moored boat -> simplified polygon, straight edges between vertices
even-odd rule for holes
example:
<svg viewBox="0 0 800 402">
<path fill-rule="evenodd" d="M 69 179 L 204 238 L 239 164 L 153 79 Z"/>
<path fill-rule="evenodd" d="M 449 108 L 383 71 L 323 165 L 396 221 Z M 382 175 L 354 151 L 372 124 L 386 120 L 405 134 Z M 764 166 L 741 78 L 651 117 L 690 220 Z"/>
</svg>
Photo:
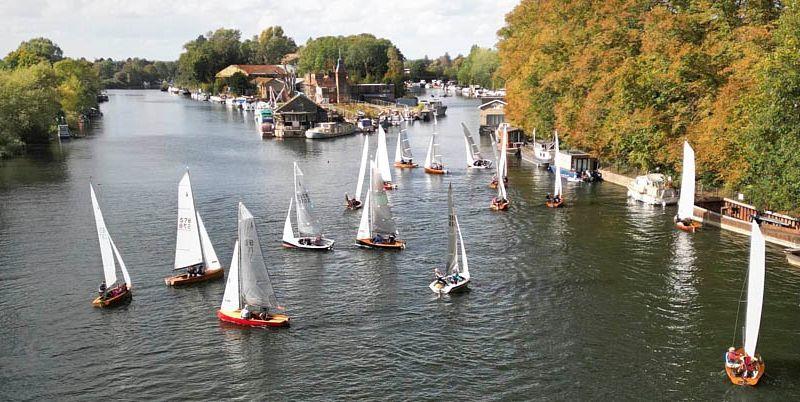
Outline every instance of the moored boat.
<svg viewBox="0 0 800 402">
<path fill-rule="evenodd" d="M 651 173 L 649 174 L 637 176 L 627 187 L 627 196 L 635 200 L 651 205 L 659 205 L 663 206 L 676 204 L 678 200 L 677 192 L 673 185 L 671 180 L 664 175 L 659 173 Z"/>
<path fill-rule="evenodd" d="M 165 278 L 165 284 L 169 286 L 178 286 L 222 278 L 223 270 L 199 213 L 196 209 L 188 170 L 184 174 L 178 186 L 178 218 L 177 222 L 175 256 L 173 270 L 186 272 Z"/>
<path fill-rule="evenodd" d="M 491 160 L 484 159 L 476 143 L 475 143 L 471 134 L 465 123 L 461 123 L 464 136 L 467 161 L 467 167 L 471 169 L 489 169 L 493 167 L 493 164 Z"/>
<path fill-rule="evenodd" d="M 787 249 L 783 251 L 786 255 L 788 263 L 794 266 L 800 267 L 800 248 L 797 248 L 793 249 Z"/>
<path fill-rule="evenodd" d="M 678 212 L 674 219 L 677 228 L 683 231 L 693 233 L 702 225 L 694 219 L 695 183 L 695 155 L 693 150 L 688 141 L 685 140 L 683 150 L 683 163 L 681 179 L 681 189 L 678 204 Z"/>
<path fill-rule="evenodd" d="M 471 279 L 465 247 L 453 201 L 452 188 L 451 183 L 448 189 L 448 248 L 446 265 L 444 275 L 435 270 L 436 279 L 430 283 L 429 288 L 435 293 L 440 294 L 447 294 L 466 289 Z"/>
<path fill-rule="evenodd" d="M 354 124 L 347 122 L 323 122 L 306 131 L 305 134 L 306 138 L 311 139 L 325 139 L 354 134 L 356 129 Z"/>
<path fill-rule="evenodd" d="M 335 241 L 324 236 L 321 225 L 314 212 L 314 207 L 307 190 L 303 182 L 304 176 L 302 172 L 295 161 L 294 166 L 294 196 L 290 201 L 289 208 L 285 222 L 282 241 L 284 247 L 311 250 L 327 251 L 332 249 Z M 295 206 L 298 231 L 299 236 L 295 236 L 291 222 L 291 213 L 293 203 Z"/>
<path fill-rule="evenodd" d="M 238 238 L 235 244 L 233 256 L 230 266 L 224 294 L 220 308 L 217 312 L 217 316 L 221 321 L 242 326 L 257 327 L 264 327 L 268 326 L 277 327 L 289 326 L 290 319 L 286 314 L 272 313 L 272 309 L 283 309 L 278 303 L 261 250 L 253 216 L 243 204 L 239 202 L 238 213 Z"/>
<path fill-rule="evenodd" d="M 399 234 L 395 225 L 385 189 L 382 185 L 382 179 L 375 162 L 370 161 L 370 185 L 365 202 L 356 238 L 356 244 L 362 247 L 369 248 L 399 250 L 404 249 L 406 245 L 405 241 L 397 238 Z"/>
<path fill-rule="evenodd" d="M 395 167 L 402 168 L 416 168 L 418 165 L 414 163 L 407 131 L 405 129 L 400 131 L 396 145 L 394 164 Z"/>
<path fill-rule="evenodd" d="M 751 222 L 751 242 L 748 269 L 746 277 L 747 288 L 745 322 L 742 334 L 744 348 L 737 348 L 731 347 L 725 355 L 724 361 L 726 374 L 731 382 L 736 385 L 744 385 L 755 386 L 763 375 L 765 371 L 765 364 L 760 355 L 755 352 L 759 335 L 764 292 L 765 268 L 765 241 L 757 218 Z"/>
<path fill-rule="evenodd" d="M 110 307 L 118 305 L 130 300 L 132 296 L 132 285 L 130 277 L 124 262 L 106 227 L 103 216 L 96 197 L 94 189 L 90 182 L 90 191 L 92 204 L 100 248 L 103 267 L 104 281 L 101 285 L 99 291 L 99 295 L 92 301 L 92 305 L 96 307 Z M 116 272 L 116 263 L 118 263 L 123 276 L 124 280 L 118 283 Z"/>
<path fill-rule="evenodd" d="M 553 141 L 539 140 L 536 139 L 536 129 L 533 130 L 533 152 L 532 159 L 533 163 L 539 166 L 547 167 L 554 163 L 555 157 L 555 138 L 558 132 L 554 132 L 554 137 Z"/>
</svg>

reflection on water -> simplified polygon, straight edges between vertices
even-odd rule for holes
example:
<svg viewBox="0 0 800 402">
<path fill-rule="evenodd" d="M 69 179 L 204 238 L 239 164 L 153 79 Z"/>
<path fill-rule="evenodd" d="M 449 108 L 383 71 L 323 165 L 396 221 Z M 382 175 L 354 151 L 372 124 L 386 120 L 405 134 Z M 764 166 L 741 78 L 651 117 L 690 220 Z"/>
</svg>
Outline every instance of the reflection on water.
<svg viewBox="0 0 800 402">
<path fill-rule="evenodd" d="M 326 141 L 260 139 L 252 114 L 154 91 L 112 91 L 102 119 L 88 138 L 67 142 L 51 151 L 2 162 L 0 169 L 0 338 L 0 359 L 9 370 L 0 370 L 0 399 L 87 399 L 123 392 L 141 399 L 163 399 L 165 390 L 180 399 L 446 399 L 456 394 L 465 399 L 531 399 L 534 394 L 558 399 L 727 398 L 753 394 L 766 399 L 789 399 L 800 385 L 800 354 L 796 347 L 800 275 L 786 264 L 778 249 L 769 249 L 763 325 L 758 348 L 768 361 L 768 373 L 757 390 L 733 389 L 723 376 L 720 356 L 730 339 L 747 256 L 747 238 L 708 227 L 691 235 L 673 229 L 673 210 L 626 202 L 625 189 L 609 184 L 564 183 L 566 208 L 546 209 L 543 197 L 553 189 L 553 174 L 510 158 L 509 212 L 490 212 L 488 205 L 496 191 L 487 187 L 494 170 L 466 171 L 461 120 L 477 133 L 477 100 L 447 97 L 448 113 L 438 124 L 444 160 L 452 175 L 426 175 L 422 168 L 391 171 L 400 189 L 388 193 L 397 225 L 409 248 L 400 253 L 385 253 L 359 249 L 353 245 L 361 212 L 343 209 L 343 192 L 353 192 L 360 162 L 361 135 Z M 191 169 L 195 199 L 221 261 L 228 266 L 236 233 L 236 203 L 243 201 L 256 217 L 262 248 L 278 297 L 293 319 L 291 329 L 241 329 L 220 324 L 216 316 L 225 281 L 182 289 L 164 287 L 174 256 L 175 186 L 187 165 Z M 127 307 L 102 312 L 89 306 L 102 273 L 86 183 L 95 181 L 107 224 L 133 276 L 135 297 Z M 326 233 L 337 241 L 334 252 L 317 254 L 282 249 L 280 239 L 292 182 L 292 161 L 300 163 Z M 437 299 L 427 288 L 433 268 L 442 265 L 446 251 L 447 184 L 452 186 L 473 277 L 470 292 Z M 418 122 L 407 127 L 415 161 L 423 161 L 433 124 Z M 488 135 L 478 140 L 484 155 L 492 155 Z M 399 128 L 388 130 L 388 148 L 393 151 Z M 371 155 L 376 151 L 376 136 L 369 136 Z"/>
</svg>

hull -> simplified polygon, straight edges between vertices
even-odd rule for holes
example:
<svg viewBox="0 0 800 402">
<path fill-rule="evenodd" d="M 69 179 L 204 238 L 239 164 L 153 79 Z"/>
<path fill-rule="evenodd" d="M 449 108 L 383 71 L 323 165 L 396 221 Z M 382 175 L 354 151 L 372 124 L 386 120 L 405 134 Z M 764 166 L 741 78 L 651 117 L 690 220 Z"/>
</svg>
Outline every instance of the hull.
<svg viewBox="0 0 800 402">
<path fill-rule="evenodd" d="M 405 249 L 407 243 L 403 240 L 397 240 L 393 243 L 375 243 L 370 239 L 357 239 L 356 242 L 358 246 L 368 248 L 379 249 L 400 250 Z"/>
<path fill-rule="evenodd" d="M 321 245 L 307 244 L 301 244 L 299 241 L 302 239 L 307 239 L 310 243 L 315 238 L 306 237 L 302 238 L 296 238 L 291 241 L 282 240 L 283 247 L 290 248 L 318 251 L 327 251 L 332 250 L 335 242 L 334 240 L 323 238 Z"/>
<path fill-rule="evenodd" d="M 744 378 L 738 375 L 737 374 L 734 368 L 725 365 L 725 370 L 728 377 L 731 382 L 736 385 L 745 386 L 753 386 L 757 385 L 760 379 L 763 375 L 765 371 L 765 364 L 756 353 L 759 360 L 755 367 L 757 371 L 755 376 L 751 378 Z M 743 354 L 744 350 L 741 348 L 737 349 L 737 353 Z"/>
<path fill-rule="evenodd" d="M 126 291 L 116 296 L 111 298 L 107 298 L 103 300 L 98 296 L 92 301 L 92 305 L 99 308 L 112 307 L 117 306 L 129 301 L 132 299 L 132 292 L 129 288 Z"/>
<path fill-rule="evenodd" d="M 314 132 L 316 131 L 307 130 L 304 136 L 308 139 L 324 139 L 333 138 L 350 135 L 354 134 L 355 130 L 350 132 L 332 133 Z"/>
<path fill-rule="evenodd" d="M 467 168 L 470 169 L 489 169 L 493 168 L 493 163 L 489 162 L 489 163 L 482 165 L 468 165 Z"/>
<path fill-rule="evenodd" d="M 394 165 L 394 167 L 401 168 L 414 168 L 418 167 L 418 164 L 412 163 L 405 163 L 395 162 Z"/>
<path fill-rule="evenodd" d="M 228 311 L 218 310 L 217 316 L 221 321 L 247 327 L 289 327 L 290 318 L 286 315 L 282 314 L 272 314 L 268 320 L 250 319 L 242 319 L 240 310 Z"/>
<path fill-rule="evenodd" d="M 787 260 L 791 265 L 795 266 L 800 267 L 800 249 L 788 249 L 783 252 L 785 252 L 787 256 Z"/>
<path fill-rule="evenodd" d="M 446 174 L 449 172 L 445 169 L 437 169 L 427 168 L 427 166 L 424 170 L 426 173 L 440 175 Z"/>
<path fill-rule="evenodd" d="M 455 284 L 448 283 L 447 285 L 443 285 L 441 282 L 434 280 L 428 287 L 435 293 L 440 294 L 444 294 L 455 293 L 466 289 L 471 279 L 465 279 Z"/>
<path fill-rule="evenodd" d="M 200 276 L 189 277 L 188 273 L 165 278 L 164 281 L 167 286 L 182 286 L 223 278 L 224 274 L 224 268 L 218 268 L 220 269 L 206 270 L 204 275 Z"/>
<path fill-rule="evenodd" d="M 679 221 L 675 223 L 676 228 L 685 232 L 692 233 L 697 232 L 695 231 L 702 226 L 699 222 L 694 222 L 694 221 L 689 225 L 684 224 L 684 223 Z"/>
<path fill-rule="evenodd" d="M 507 201 L 500 203 L 493 200 L 490 204 L 490 208 L 495 211 L 505 211 L 509 208 L 510 203 L 511 202 Z"/>
<path fill-rule="evenodd" d="M 394 184 L 390 182 L 384 182 L 383 185 L 383 189 L 388 191 L 389 190 L 393 190 L 397 188 L 397 185 Z"/>
<path fill-rule="evenodd" d="M 557 202 L 551 201 L 546 201 L 545 205 L 549 208 L 558 208 L 562 206 L 564 202 L 564 200 L 562 199 Z"/>
</svg>

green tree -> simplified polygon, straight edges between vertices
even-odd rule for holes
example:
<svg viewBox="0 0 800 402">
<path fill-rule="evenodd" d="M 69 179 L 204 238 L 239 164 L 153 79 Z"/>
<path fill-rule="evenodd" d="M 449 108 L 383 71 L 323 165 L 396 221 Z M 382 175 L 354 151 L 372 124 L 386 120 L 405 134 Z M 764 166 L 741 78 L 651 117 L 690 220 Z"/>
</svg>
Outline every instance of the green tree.
<svg viewBox="0 0 800 402">
<path fill-rule="evenodd" d="M 295 42 L 292 38 L 286 36 L 283 30 L 280 26 L 273 26 L 264 30 L 258 35 L 253 37 L 252 42 L 254 51 L 250 59 L 251 64 L 280 64 L 281 60 L 285 55 L 296 52 L 298 48 Z"/>
<path fill-rule="evenodd" d="M 469 54 L 460 65 L 457 74 L 458 81 L 464 85 L 478 85 L 488 88 L 496 88 L 502 86 L 502 80 L 496 79 L 495 73 L 500 63 L 497 51 L 490 49 L 484 48 L 474 45 L 471 49 Z"/>
<path fill-rule="evenodd" d="M 48 63 L 44 62 L 37 65 L 10 70 L 0 71 L 0 157 L 6 157 L 19 151 L 22 145 L 28 143 L 46 143 L 54 127 L 60 107 L 56 87 L 59 81 L 52 67 Z"/>
<path fill-rule="evenodd" d="M 59 102 L 68 122 L 73 125 L 77 122 L 79 116 L 90 108 L 97 106 L 97 95 L 100 91 L 100 81 L 96 71 L 89 62 L 82 60 L 65 59 L 54 64 L 53 68 L 59 81 L 57 88 L 59 98 Z"/>
<path fill-rule="evenodd" d="M 48 39 L 41 37 L 22 42 L 17 49 L 8 54 L 4 60 L 5 64 L 10 68 L 26 67 L 34 65 L 44 61 L 51 63 L 57 62 L 63 58 L 63 53 L 60 47 Z"/>
</svg>

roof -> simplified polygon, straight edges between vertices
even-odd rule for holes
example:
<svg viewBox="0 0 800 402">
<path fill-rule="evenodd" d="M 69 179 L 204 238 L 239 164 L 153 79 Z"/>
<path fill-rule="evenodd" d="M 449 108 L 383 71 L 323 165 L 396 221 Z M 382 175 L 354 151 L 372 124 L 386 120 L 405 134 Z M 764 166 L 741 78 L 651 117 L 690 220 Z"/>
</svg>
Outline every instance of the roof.
<svg viewBox="0 0 800 402">
<path fill-rule="evenodd" d="M 503 106 L 507 105 L 508 104 L 504 101 L 497 99 L 491 101 L 480 105 L 478 108 L 483 110 L 484 109 L 490 106 L 490 105 L 499 104 Z"/>
<path fill-rule="evenodd" d="M 228 77 L 232 75 L 236 72 L 241 72 L 249 76 L 256 75 L 266 76 L 269 75 L 282 76 L 287 74 L 284 68 L 278 65 L 263 65 L 241 64 L 234 64 L 227 67 L 216 74 L 216 77 Z"/>
<path fill-rule="evenodd" d="M 282 105 L 273 111 L 276 113 L 315 113 L 321 110 L 324 111 L 324 109 L 311 100 L 302 93 L 299 93 Z"/>
</svg>

